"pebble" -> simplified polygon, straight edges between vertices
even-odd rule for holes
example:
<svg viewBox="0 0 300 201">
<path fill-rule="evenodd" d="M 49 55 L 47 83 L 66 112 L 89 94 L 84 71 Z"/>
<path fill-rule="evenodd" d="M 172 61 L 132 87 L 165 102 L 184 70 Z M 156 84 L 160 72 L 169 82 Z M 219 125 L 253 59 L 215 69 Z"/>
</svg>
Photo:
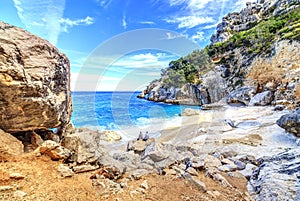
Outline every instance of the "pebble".
<svg viewBox="0 0 300 201">
<path fill-rule="evenodd" d="M 74 175 L 74 172 L 67 166 L 63 164 L 60 164 L 57 169 L 58 172 L 61 177 L 70 177 Z"/>
<path fill-rule="evenodd" d="M 168 175 L 172 175 L 174 176 L 178 173 L 173 169 L 167 169 L 165 171 L 167 176 Z"/>
<path fill-rule="evenodd" d="M 236 156 L 239 154 L 237 152 L 233 150 L 228 150 L 230 151 L 225 151 L 221 154 L 226 158 L 231 158 Z"/>
<path fill-rule="evenodd" d="M 13 189 L 13 187 L 11 186 L 0 186 L 0 192 L 3 191 L 8 191 Z"/>
<path fill-rule="evenodd" d="M 193 176 L 199 176 L 198 172 L 192 167 L 191 167 L 186 170 L 186 171 Z"/>
<path fill-rule="evenodd" d="M 23 179 L 26 177 L 19 173 L 12 173 L 8 176 L 12 179 L 18 180 Z"/>
<path fill-rule="evenodd" d="M 191 182 L 198 188 L 204 192 L 206 192 L 206 187 L 205 183 L 201 181 L 196 177 L 192 176 L 192 178 Z"/>
<path fill-rule="evenodd" d="M 14 192 L 14 197 L 17 198 L 22 198 L 26 196 L 27 194 L 28 193 L 18 190 Z"/>
<path fill-rule="evenodd" d="M 221 160 L 221 161 L 223 165 L 234 165 L 234 162 L 226 158 L 224 159 Z"/>
<path fill-rule="evenodd" d="M 238 170 L 242 170 L 245 169 L 246 166 L 247 165 L 239 160 L 236 160 L 234 163 L 237 167 Z"/>
<path fill-rule="evenodd" d="M 285 105 L 277 105 L 274 107 L 274 111 L 281 111 L 285 109 Z"/>
<path fill-rule="evenodd" d="M 147 180 L 145 180 L 141 183 L 140 187 L 141 187 L 146 190 L 149 188 Z"/>
<path fill-rule="evenodd" d="M 248 164 L 247 164 L 245 169 L 239 172 L 242 174 L 249 180 L 253 172 L 253 171 L 258 167 L 254 165 L 250 163 Z"/>
<path fill-rule="evenodd" d="M 237 170 L 237 166 L 236 165 L 232 165 L 226 164 L 228 165 L 223 165 L 219 167 L 218 166 L 218 170 L 222 171 L 223 172 L 231 172 Z"/>
</svg>

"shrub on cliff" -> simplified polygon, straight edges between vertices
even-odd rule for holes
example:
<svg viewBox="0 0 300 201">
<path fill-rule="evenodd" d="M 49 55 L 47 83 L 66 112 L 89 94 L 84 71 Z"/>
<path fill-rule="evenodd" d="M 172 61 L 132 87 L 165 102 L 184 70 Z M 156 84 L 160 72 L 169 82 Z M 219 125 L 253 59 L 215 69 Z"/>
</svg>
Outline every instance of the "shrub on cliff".
<svg viewBox="0 0 300 201">
<path fill-rule="evenodd" d="M 234 35 L 227 41 L 209 45 L 207 48 L 208 55 L 212 57 L 218 56 L 222 54 L 235 48 L 244 47 L 246 48 L 246 53 L 250 54 L 252 53 L 256 54 L 260 53 L 265 52 L 269 49 L 275 40 L 280 39 L 285 39 L 300 40 L 300 8 L 299 8 L 280 16 L 275 16 L 265 19 L 260 22 L 255 26 L 248 30 L 239 32 Z"/>
<path fill-rule="evenodd" d="M 175 70 L 172 69 L 168 70 L 162 80 L 163 86 L 167 88 L 173 87 L 178 88 L 182 87 L 186 82 L 185 76 L 184 75 L 184 71 L 182 70 Z"/>
<path fill-rule="evenodd" d="M 181 87 L 185 84 L 190 83 L 192 84 L 199 83 L 199 77 L 200 75 L 205 73 L 211 69 L 212 65 L 206 49 L 202 49 L 204 50 L 196 50 L 194 51 L 190 54 L 177 60 L 169 62 L 169 66 L 167 69 L 163 70 L 162 77 L 162 81 L 164 86 L 166 87 L 170 87 L 172 86 L 177 87 Z"/>
</svg>

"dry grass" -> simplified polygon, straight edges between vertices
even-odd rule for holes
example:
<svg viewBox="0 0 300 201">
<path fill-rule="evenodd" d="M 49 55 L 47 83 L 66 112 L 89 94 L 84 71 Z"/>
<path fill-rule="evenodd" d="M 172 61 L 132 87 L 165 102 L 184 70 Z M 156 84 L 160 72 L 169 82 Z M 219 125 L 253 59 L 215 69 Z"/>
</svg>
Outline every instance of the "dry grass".
<svg viewBox="0 0 300 201">
<path fill-rule="evenodd" d="M 258 59 L 257 61 L 253 62 L 251 70 L 247 75 L 247 79 L 251 80 L 256 84 L 260 86 L 264 86 L 266 84 L 271 82 L 277 85 L 283 82 L 283 75 L 284 75 L 286 71 L 282 65 L 278 63 L 272 62 L 262 59 Z"/>
<path fill-rule="evenodd" d="M 288 83 L 294 82 L 298 79 L 300 70 L 299 61 L 299 52 L 300 44 L 297 42 L 292 42 L 292 44 L 286 41 L 282 41 L 276 48 L 276 54 L 271 57 L 267 58 L 262 56 L 258 58 L 251 64 L 250 71 L 247 76 L 246 82 L 256 85 L 259 87 L 264 87 L 268 83 L 269 85 L 271 82 L 274 87 L 273 89 L 280 85 L 284 88 Z M 286 48 L 288 47 L 294 47 L 292 48 Z"/>
</svg>

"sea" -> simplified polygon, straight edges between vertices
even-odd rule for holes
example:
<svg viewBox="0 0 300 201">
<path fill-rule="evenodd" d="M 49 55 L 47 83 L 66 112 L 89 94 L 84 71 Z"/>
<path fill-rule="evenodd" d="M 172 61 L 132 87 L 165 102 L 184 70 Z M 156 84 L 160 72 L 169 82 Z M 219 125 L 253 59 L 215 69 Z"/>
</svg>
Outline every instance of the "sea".
<svg viewBox="0 0 300 201">
<path fill-rule="evenodd" d="M 126 141 L 136 137 L 140 131 L 151 133 L 152 137 L 157 137 L 160 135 L 159 131 L 166 128 L 173 127 L 180 124 L 181 119 L 180 114 L 185 108 L 202 109 L 197 106 L 190 106 L 176 105 L 150 101 L 143 99 L 137 98 L 137 95 L 141 92 L 117 92 L 72 92 L 73 107 L 73 111 L 71 119 L 75 127 L 86 127 L 95 130 L 103 131 L 104 130 L 113 130 L 119 133 Z"/>
</svg>

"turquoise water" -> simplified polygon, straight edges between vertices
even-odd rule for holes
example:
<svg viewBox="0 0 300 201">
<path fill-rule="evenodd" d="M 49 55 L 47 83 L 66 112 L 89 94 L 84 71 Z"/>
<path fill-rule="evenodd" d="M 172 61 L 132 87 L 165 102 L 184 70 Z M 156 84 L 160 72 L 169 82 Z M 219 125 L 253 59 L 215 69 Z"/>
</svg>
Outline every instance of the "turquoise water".
<svg viewBox="0 0 300 201">
<path fill-rule="evenodd" d="M 72 92 L 73 106 L 72 123 L 77 127 L 94 127 L 100 130 L 117 130 L 134 127 L 146 126 L 154 119 L 157 121 L 161 121 L 178 117 L 181 112 L 186 108 L 200 108 L 196 106 L 185 106 L 175 105 L 153 102 L 135 97 L 141 92 Z"/>
</svg>

